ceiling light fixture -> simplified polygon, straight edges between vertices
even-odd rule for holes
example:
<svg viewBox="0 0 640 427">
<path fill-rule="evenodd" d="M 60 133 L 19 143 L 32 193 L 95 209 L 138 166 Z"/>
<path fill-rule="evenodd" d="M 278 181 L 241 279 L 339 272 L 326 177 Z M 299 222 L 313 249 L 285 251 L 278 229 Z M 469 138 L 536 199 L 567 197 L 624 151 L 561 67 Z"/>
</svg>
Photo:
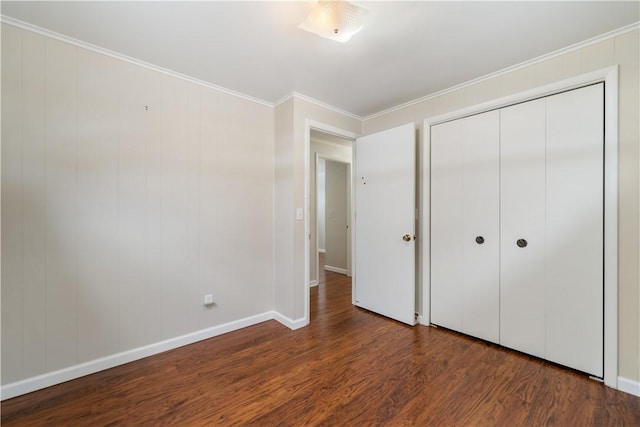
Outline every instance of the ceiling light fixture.
<svg viewBox="0 0 640 427">
<path fill-rule="evenodd" d="M 363 8 L 347 2 L 339 0 L 319 0 L 310 12 L 305 21 L 300 24 L 299 28 L 332 40 L 344 43 L 350 40 L 352 36 L 361 30 L 363 26 L 362 22 L 368 11 Z"/>
</svg>

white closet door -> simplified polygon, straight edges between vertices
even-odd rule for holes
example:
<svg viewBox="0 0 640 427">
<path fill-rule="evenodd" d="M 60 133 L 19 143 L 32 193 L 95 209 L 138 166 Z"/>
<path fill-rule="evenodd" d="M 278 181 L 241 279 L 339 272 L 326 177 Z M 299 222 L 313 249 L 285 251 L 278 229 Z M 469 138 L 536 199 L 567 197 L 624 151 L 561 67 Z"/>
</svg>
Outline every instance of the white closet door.
<svg viewBox="0 0 640 427">
<path fill-rule="evenodd" d="M 603 83 L 567 92 L 547 98 L 547 169 L 546 173 L 547 189 L 547 280 L 546 341 L 547 359 L 591 374 L 599 377 L 603 376 L 603 165 L 603 131 Z"/>
<path fill-rule="evenodd" d="M 545 225 L 545 99 L 541 99 L 501 109 L 501 186 L 500 311 L 500 344 L 540 357 L 545 357 L 545 252 L 546 248 Z"/>
<path fill-rule="evenodd" d="M 431 127 L 431 323 L 462 332 L 462 273 L 463 269 L 462 254 L 462 120 L 456 120 Z"/>
<path fill-rule="evenodd" d="M 462 119 L 462 266 L 462 332 L 480 338 L 493 342 L 499 342 L 499 209 L 500 191 L 499 176 L 499 110 L 485 113 Z"/>
<path fill-rule="evenodd" d="M 431 323 L 452 329 L 493 342 L 498 342 L 499 338 L 499 111 L 492 111 L 432 127 L 431 178 Z"/>
</svg>

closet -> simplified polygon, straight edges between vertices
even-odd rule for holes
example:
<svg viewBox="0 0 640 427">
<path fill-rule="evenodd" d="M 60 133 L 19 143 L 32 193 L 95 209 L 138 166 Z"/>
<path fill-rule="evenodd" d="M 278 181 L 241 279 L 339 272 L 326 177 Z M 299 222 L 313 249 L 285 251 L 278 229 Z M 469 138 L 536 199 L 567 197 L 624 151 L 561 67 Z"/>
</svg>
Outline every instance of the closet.
<svg viewBox="0 0 640 427">
<path fill-rule="evenodd" d="M 431 126 L 431 323 L 451 329 L 561 364 L 603 378 L 603 353 L 604 125 L 604 82 Z"/>
</svg>

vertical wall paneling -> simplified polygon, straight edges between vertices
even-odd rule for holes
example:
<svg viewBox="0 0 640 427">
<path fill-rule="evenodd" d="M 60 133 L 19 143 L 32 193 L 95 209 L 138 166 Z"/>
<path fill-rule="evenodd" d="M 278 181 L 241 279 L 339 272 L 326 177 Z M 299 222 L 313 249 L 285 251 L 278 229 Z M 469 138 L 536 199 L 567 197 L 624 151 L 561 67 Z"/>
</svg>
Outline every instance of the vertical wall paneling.
<svg viewBox="0 0 640 427">
<path fill-rule="evenodd" d="M 46 49 L 46 170 L 47 195 L 46 200 L 47 231 L 46 236 L 47 265 L 46 300 L 47 332 L 46 347 L 48 371 L 59 369 L 77 363 L 78 359 L 78 235 L 77 158 L 77 49 L 67 44 L 47 38 Z"/>
<path fill-rule="evenodd" d="M 147 146 L 147 116 L 152 113 L 147 109 L 146 88 L 146 70 L 123 62 L 120 67 L 120 78 L 118 94 L 119 106 L 118 169 L 118 198 L 117 263 L 118 277 L 115 284 L 119 289 L 119 331 L 121 349 L 127 349 L 148 341 L 146 314 L 149 302 L 147 295 L 148 278 L 146 272 L 148 255 L 147 250 Z"/>
<path fill-rule="evenodd" d="M 23 56 L 23 73 L 22 90 L 23 96 L 22 149 L 23 187 L 22 215 L 23 227 L 22 231 L 23 263 L 27 268 L 23 269 L 23 305 L 23 375 L 29 377 L 44 373 L 46 369 L 46 349 L 45 345 L 46 323 L 45 297 L 46 293 L 46 214 L 45 199 L 46 195 L 45 156 L 45 37 L 24 31 L 22 36 Z M 11 125 L 5 121 L 5 126 Z M 8 141 L 3 138 L 3 144 Z"/>
<path fill-rule="evenodd" d="M 161 219 L 162 275 L 161 279 L 162 287 L 162 334 L 164 338 L 180 335 L 189 331 L 188 302 L 187 266 L 188 258 L 187 234 L 188 222 L 187 214 L 188 130 L 188 108 L 187 83 L 169 76 L 162 76 L 162 138 L 161 142 L 162 162 L 162 192 Z"/>
<path fill-rule="evenodd" d="M 236 211 L 244 213 L 241 246 L 245 248 L 251 256 L 245 259 L 253 268 L 244 268 L 237 261 L 243 257 L 234 259 L 234 267 L 242 271 L 242 289 L 236 293 L 234 300 L 252 291 L 255 296 L 243 302 L 239 301 L 232 302 L 239 307 L 243 307 L 247 314 L 271 309 L 272 294 L 267 286 L 266 272 L 273 272 L 273 259 L 264 255 L 269 253 L 273 235 L 273 221 L 271 215 L 257 215 L 253 206 L 262 206 L 271 204 L 273 199 L 273 152 L 269 145 L 264 142 L 264 135 L 273 135 L 273 116 L 271 108 L 239 99 L 239 111 L 248 110 L 253 118 L 251 128 L 241 123 L 237 124 L 241 130 L 241 137 L 237 138 L 244 147 L 241 152 L 236 153 L 239 157 L 238 170 L 244 170 L 241 188 L 233 198 Z"/>
<path fill-rule="evenodd" d="M 80 371 L 99 369 L 138 353 L 189 340 L 183 336 L 208 335 L 218 325 L 266 315 L 273 309 L 274 115 L 271 108 L 21 29 L 3 23 L 2 122 L 2 382 L 14 392 L 57 378 L 67 379 L 77 370 L 55 372 L 87 362 Z M 213 293 L 215 306 L 203 309 L 203 294 Z"/>
<path fill-rule="evenodd" d="M 237 111 L 242 108 L 245 101 L 225 94 L 221 96 L 220 119 L 220 124 L 218 176 L 219 183 L 217 194 L 217 200 L 227 200 L 227 203 L 219 203 L 217 211 L 217 236 L 220 246 L 225 249 L 218 252 L 219 262 L 217 280 L 220 285 L 217 292 L 220 300 L 220 322 L 230 321 L 230 305 L 241 305 L 237 299 L 239 289 L 222 285 L 238 280 L 237 286 L 248 281 L 251 276 L 251 269 L 239 262 L 245 249 L 253 245 L 250 233 L 251 208 L 247 198 L 248 189 L 246 184 L 254 177 L 255 171 L 243 171 L 243 164 L 247 161 L 243 154 L 242 146 L 251 142 L 247 140 L 244 132 L 245 124 L 238 120 Z M 248 258 L 245 262 L 252 263 Z"/>
<path fill-rule="evenodd" d="M 200 161 L 201 178 L 199 188 L 199 216 L 201 220 L 200 231 L 199 252 L 201 263 L 199 269 L 200 293 L 204 295 L 210 293 L 214 295 L 215 302 L 218 298 L 217 266 L 219 262 L 218 256 L 219 248 L 216 235 L 218 202 L 217 193 L 219 168 L 218 151 L 218 136 L 220 124 L 219 117 L 219 109 L 220 93 L 204 88 L 201 95 L 201 115 L 202 119 L 200 127 L 201 138 Z M 213 325 L 218 320 L 218 311 L 212 308 L 201 309 L 200 320 L 201 328 Z"/>
<path fill-rule="evenodd" d="M 76 226 L 78 249 L 77 279 L 78 299 L 79 361 L 84 362 L 115 353 L 119 350 L 119 318 L 112 315 L 118 312 L 117 237 L 117 179 L 118 167 L 117 154 L 119 133 L 118 128 L 118 63 L 113 59 L 85 50 L 77 50 L 78 103 L 77 108 L 77 217 Z"/>
<path fill-rule="evenodd" d="M 186 259 L 185 292 L 187 296 L 187 310 L 185 314 L 191 331 L 199 328 L 200 312 L 202 311 L 203 295 L 200 291 L 199 270 L 201 264 L 199 239 L 200 235 L 200 179 L 201 173 L 200 164 L 201 130 L 201 99 L 202 89 L 190 83 L 187 87 L 187 137 L 185 144 L 187 149 L 186 182 L 186 193 L 187 197 L 186 212 L 187 233 L 186 250 L 189 255 Z"/>
<path fill-rule="evenodd" d="M 163 339 L 161 318 L 163 313 L 162 300 L 162 202 L 162 141 L 163 134 L 162 123 L 163 117 L 162 82 L 163 76 L 152 71 L 145 70 L 146 78 L 145 129 L 146 163 L 146 255 L 147 259 L 146 268 L 146 291 L 147 343 L 157 342 Z"/>
<path fill-rule="evenodd" d="M 22 281 L 23 264 L 22 221 L 22 149 L 21 145 L 22 133 L 22 47 L 21 32 L 13 27 L 2 26 L 2 52 L 3 56 L 2 67 L 2 112 L 3 116 L 2 137 L 2 286 L 2 369 L 2 381 L 15 381 L 23 377 L 22 360 L 22 306 L 23 298 Z"/>
</svg>

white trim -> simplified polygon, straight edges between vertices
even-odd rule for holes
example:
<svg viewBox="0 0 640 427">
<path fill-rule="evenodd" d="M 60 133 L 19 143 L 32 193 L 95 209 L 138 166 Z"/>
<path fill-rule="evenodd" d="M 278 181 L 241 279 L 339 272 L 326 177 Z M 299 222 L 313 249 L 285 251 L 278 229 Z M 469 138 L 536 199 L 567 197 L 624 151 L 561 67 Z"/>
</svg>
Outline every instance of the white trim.
<svg viewBox="0 0 640 427">
<path fill-rule="evenodd" d="M 618 390 L 640 397 L 640 382 L 632 380 L 622 377 L 618 377 Z"/>
<path fill-rule="evenodd" d="M 605 216 L 604 267 L 605 271 L 604 284 L 604 361 L 604 382 L 608 387 L 617 388 L 618 360 L 618 272 L 617 268 L 618 254 L 618 227 L 617 223 L 618 185 L 618 66 L 616 65 L 498 99 L 424 120 L 423 127 L 423 164 L 426 169 L 430 163 L 430 127 L 436 124 L 491 110 L 599 82 L 605 82 L 605 134 L 604 138 L 605 150 Z M 423 270 L 423 324 L 430 324 L 430 300 L 429 249 L 426 245 L 421 262 Z M 430 173 L 425 172 L 422 182 L 423 201 L 422 212 L 422 225 L 425 241 L 429 240 L 430 222 Z"/>
<path fill-rule="evenodd" d="M 121 365 L 170 350 L 237 330 L 270 320 L 275 320 L 288 326 L 292 329 L 296 329 L 282 322 L 283 317 L 278 313 L 270 311 L 187 334 L 145 346 L 90 361 L 2 386 L 0 400 L 4 400 L 35 391 L 44 388 Z"/>
<path fill-rule="evenodd" d="M 295 92 L 290 92 L 292 93 L 289 93 L 280 98 L 273 103 L 274 108 L 277 107 L 291 99 L 295 98 L 294 97 Z"/>
<path fill-rule="evenodd" d="M 400 110 L 407 108 L 419 103 L 448 94 L 483 81 L 491 79 L 511 72 L 579 49 L 622 35 L 626 33 L 640 29 L 640 21 L 632 24 L 619 28 L 603 34 L 574 44 L 517 64 L 453 86 L 407 102 L 403 103 L 364 117 L 362 120 L 366 121 Z"/>
<path fill-rule="evenodd" d="M 362 117 L 355 114 L 323 102 L 309 96 L 293 91 L 271 104 L 276 107 L 292 98 L 297 99 L 303 100 L 339 114 L 347 116 L 358 120 L 363 121 Z"/>
<path fill-rule="evenodd" d="M 4 15 L 0 15 L 0 22 L 42 35 L 114 58 L 209 88 L 253 102 L 274 108 L 293 98 L 301 99 L 329 110 L 364 122 L 411 106 L 455 91 L 482 81 L 490 79 L 545 60 L 636 30 L 640 29 L 640 22 L 634 23 L 540 56 L 503 69 L 424 96 L 363 117 L 323 102 L 309 96 L 293 91 L 274 102 L 267 101 L 226 88 L 131 57 L 77 39 Z"/>
<path fill-rule="evenodd" d="M 275 104 L 233 90 L 174 71 L 113 51 L 70 37 L 28 23 L 5 15 L 0 15 L 0 22 L 35 33 L 66 43 L 98 53 L 119 60 L 164 74 L 173 77 L 243 99 L 273 108 Z"/>
<path fill-rule="evenodd" d="M 319 248 L 318 251 L 320 253 L 326 253 L 326 250 L 324 249 Z"/>
<path fill-rule="evenodd" d="M 309 287 L 315 287 L 319 285 L 318 280 L 311 280 L 309 283 Z"/>
<path fill-rule="evenodd" d="M 277 312 L 273 312 L 273 319 L 292 330 L 298 329 L 308 325 L 309 323 L 308 319 L 301 318 L 294 320 Z"/>
<path fill-rule="evenodd" d="M 347 269 L 336 267 L 328 265 L 325 265 L 324 269 L 328 271 L 340 274 L 347 275 Z"/>
</svg>

